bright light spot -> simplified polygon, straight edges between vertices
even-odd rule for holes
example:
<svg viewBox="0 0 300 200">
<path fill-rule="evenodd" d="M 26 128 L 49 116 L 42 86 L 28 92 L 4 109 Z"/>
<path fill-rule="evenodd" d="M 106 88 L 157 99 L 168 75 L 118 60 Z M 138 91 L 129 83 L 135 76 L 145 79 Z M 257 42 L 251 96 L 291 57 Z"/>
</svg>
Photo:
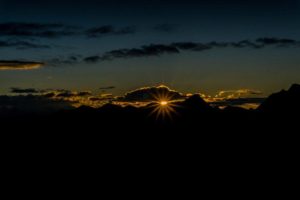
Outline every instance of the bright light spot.
<svg viewBox="0 0 300 200">
<path fill-rule="evenodd" d="M 162 106 L 167 106 L 168 105 L 168 101 L 161 101 L 160 104 Z"/>
</svg>

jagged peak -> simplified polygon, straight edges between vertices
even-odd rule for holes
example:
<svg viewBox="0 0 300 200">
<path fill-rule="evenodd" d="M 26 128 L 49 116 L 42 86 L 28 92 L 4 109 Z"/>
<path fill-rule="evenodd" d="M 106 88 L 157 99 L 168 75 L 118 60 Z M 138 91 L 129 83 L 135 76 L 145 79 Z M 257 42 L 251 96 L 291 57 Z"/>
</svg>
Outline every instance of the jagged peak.
<svg viewBox="0 0 300 200">
<path fill-rule="evenodd" d="M 300 94 L 300 84 L 293 84 L 288 91 L 291 92 L 295 93 L 296 92 Z"/>
</svg>

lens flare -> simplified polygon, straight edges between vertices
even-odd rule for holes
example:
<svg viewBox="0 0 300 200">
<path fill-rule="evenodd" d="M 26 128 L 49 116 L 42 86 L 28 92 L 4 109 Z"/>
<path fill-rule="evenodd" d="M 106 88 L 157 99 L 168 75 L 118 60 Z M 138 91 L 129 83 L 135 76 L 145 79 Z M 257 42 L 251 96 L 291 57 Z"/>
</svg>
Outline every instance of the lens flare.
<svg viewBox="0 0 300 200">
<path fill-rule="evenodd" d="M 160 120 L 173 119 L 174 115 L 177 115 L 176 108 L 178 106 L 174 100 L 173 101 L 173 96 L 166 92 L 161 91 L 158 93 L 152 94 L 155 100 L 151 107 L 153 107 L 153 111 L 149 114 L 151 115 L 155 115 L 157 120 Z"/>
</svg>

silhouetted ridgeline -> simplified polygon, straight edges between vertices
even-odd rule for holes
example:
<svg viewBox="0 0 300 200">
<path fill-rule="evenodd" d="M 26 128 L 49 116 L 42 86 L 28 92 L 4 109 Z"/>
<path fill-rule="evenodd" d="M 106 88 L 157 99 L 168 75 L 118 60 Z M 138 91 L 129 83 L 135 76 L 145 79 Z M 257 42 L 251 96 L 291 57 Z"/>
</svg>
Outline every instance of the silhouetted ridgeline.
<svg viewBox="0 0 300 200">
<path fill-rule="evenodd" d="M 123 107 L 116 105 L 108 104 L 98 109 L 83 106 L 77 109 L 63 110 L 57 110 L 53 113 L 43 112 L 30 112 L 30 108 L 26 108 L 26 111 L 20 111 L 2 106 L 0 112 L 1 121 L 4 125 L 12 124 L 15 128 L 17 123 L 23 125 L 20 127 L 34 128 L 40 126 L 55 130 L 62 129 L 76 130 L 81 129 L 83 130 L 95 128 L 98 130 L 108 128 L 112 130 L 124 129 L 136 132 L 151 131 L 160 128 L 168 130 L 180 131 L 189 129 L 198 130 L 204 129 L 214 131 L 214 130 L 223 131 L 259 131 L 258 128 L 262 126 L 270 129 L 276 126 L 284 127 L 283 125 L 289 124 L 297 119 L 300 112 L 300 85 L 295 84 L 288 90 L 273 94 L 263 102 L 257 110 L 248 110 L 236 107 L 228 107 L 222 110 L 217 108 L 212 107 L 207 103 L 198 95 L 194 95 L 182 102 L 178 102 L 174 105 L 170 105 L 171 109 L 159 108 L 160 105 L 151 104 L 144 107 L 137 108 L 132 106 Z M 56 109 L 59 108 L 60 102 L 57 103 Z"/>
<path fill-rule="evenodd" d="M 261 105 L 258 109 L 259 111 L 269 113 L 290 113 L 299 114 L 300 108 L 300 85 L 296 84 L 293 84 L 288 91 L 282 90 L 281 92 L 273 94 L 264 102 Z"/>
<path fill-rule="evenodd" d="M 45 162 L 47 166 L 52 163 L 48 159 L 59 165 L 70 162 L 77 162 L 66 170 L 71 169 L 78 164 L 90 166 L 98 166 L 101 162 L 101 167 L 106 166 L 115 173 L 126 169 L 127 163 L 134 164 L 139 167 L 143 165 L 151 168 L 166 165 L 168 171 L 176 166 L 184 166 L 189 168 L 183 172 L 193 172 L 209 173 L 217 176 L 227 174 L 231 176 L 223 180 L 230 180 L 236 172 L 238 176 L 247 174 L 246 181 L 254 177 L 255 181 L 269 173 L 272 181 L 275 173 L 277 179 L 279 169 L 273 173 L 272 169 L 282 163 L 289 167 L 288 173 L 292 166 L 296 166 L 293 162 L 297 160 L 295 155 L 298 150 L 298 129 L 300 85 L 294 85 L 287 91 L 283 91 L 270 96 L 257 110 L 247 110 L 235 107 L 228 107 L 222 110 L 209 106 L 199 95 L 195 95 L 184 101 L 176 104 L 170 118 L 166 117 L 162 119 L 162 115 L 151 114 L 158 105 L 153 104 L 140 108 L 130 106 L 124 107 L 108 104 L 99 109 L 95 109 L 88 107 L 83 107 L 73 110 L 59 111 L 53 114 L 37 114 L 15 113 L 8 109 L 1 109 L 2 117 L 1 121 L 2 129 L 1 136 L 10 138 L 3 140 L 10 154 L 10 159 L 23 161 L 20 165 L 27 162 L 30 156 L 33 159 L 28 162 Z M 131 169 L 136 170 L 135 166 Z"/>
</svg>

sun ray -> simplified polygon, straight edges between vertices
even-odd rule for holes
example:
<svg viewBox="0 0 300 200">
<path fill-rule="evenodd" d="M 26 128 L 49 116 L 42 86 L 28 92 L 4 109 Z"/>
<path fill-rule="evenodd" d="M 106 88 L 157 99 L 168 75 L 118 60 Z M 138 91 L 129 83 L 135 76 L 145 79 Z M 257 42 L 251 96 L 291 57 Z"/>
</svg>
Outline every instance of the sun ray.
<svg viewBox="0 0 300 200">
<path fill-rule="evenodd" d="M 176 111 L 176 107 L 178 107 L 178 104 L 173 99 L 173 95 L 170 94 L 165 92 L 166 91 L 161 91 L 154 94 L 152 94 L 155 100 L 153 104 L 153 105 L 150 106 L 154 108 L 150 114 L 151 115 L 155 115 L 156 120 L 168 120 L 166 119 L 172 120 L 174 116 L 179 114 Z"/>
</svg>

